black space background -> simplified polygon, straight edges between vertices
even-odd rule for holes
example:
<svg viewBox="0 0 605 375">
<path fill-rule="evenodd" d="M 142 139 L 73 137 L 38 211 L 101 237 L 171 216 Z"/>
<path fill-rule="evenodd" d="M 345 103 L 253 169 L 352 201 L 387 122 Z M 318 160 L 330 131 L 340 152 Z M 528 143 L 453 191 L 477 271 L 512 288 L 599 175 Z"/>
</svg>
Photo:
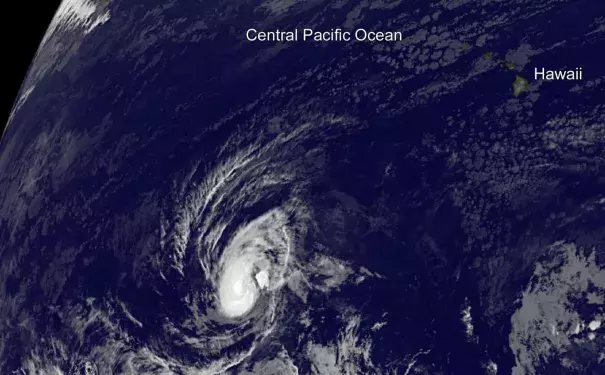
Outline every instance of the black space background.
<svg viewBox="0 0 605 375">
<path fill-rule="evenodd" d="M 44 35 L 48 26 L 61 2 L 57 0 L 23 1 L 18 1 L 13 2 L 2 11 L 3 19 L 2 31 L 0 33 L 0 39 L 2 68 L 0 73 L 2 77 L 0 86 L 2 90 L 0 116 L 0 137 L 7 123 L 9 115 L 29 66 Z"/>
</svg>

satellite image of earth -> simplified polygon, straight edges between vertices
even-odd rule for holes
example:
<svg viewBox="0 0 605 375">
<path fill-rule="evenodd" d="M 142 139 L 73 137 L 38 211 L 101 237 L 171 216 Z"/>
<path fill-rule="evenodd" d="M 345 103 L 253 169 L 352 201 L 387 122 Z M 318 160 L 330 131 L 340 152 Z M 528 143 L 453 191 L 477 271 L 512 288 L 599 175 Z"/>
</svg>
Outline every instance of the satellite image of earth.
<svg viewBox="0 0 605 375">
<path fill-rule="evenodd" d="M 0 375 L 148 375 L 439 374 L 468 375 L 605 374 L 605 256 L 605 2 L 593 0 L 417 0 L 395 1 L 335 0 L 193 1 L 64 0 L 52 21 L 25 78 L 0 143 Z M 303 41 L 305 29 L 325 36 Z M 297 30 L 297 41 L 280 38 Z M 355 38 L 338 40 L 347 31 Z"/>
</svg>

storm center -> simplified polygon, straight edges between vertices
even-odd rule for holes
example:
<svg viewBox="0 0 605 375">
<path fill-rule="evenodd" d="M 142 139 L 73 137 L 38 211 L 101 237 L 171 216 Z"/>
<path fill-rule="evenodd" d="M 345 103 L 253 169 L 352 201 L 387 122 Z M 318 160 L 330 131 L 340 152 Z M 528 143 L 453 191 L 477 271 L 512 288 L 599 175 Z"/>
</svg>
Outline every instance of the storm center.
<svg viewBox="0 0 605 375">
<path fill-rule="evenodd" d="M 251 277 L 252 266 L 245 260 L 247 259 L 236 259 L 226 266 L 220 282 L 219 291 L 219 298 L 222 309 L 226 316 L 233 317 L 240 316 L 248 312 L 253 306 L 257 298 L 258 291 Z"/>
</svg>

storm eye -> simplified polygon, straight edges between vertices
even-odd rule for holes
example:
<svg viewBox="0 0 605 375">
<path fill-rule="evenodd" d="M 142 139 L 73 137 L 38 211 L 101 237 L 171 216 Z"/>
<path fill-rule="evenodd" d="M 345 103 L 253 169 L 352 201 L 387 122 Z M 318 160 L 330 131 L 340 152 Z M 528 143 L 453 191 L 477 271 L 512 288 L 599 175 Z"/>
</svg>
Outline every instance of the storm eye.
<svg viewBox="0 0 605 375">
<path fill-rule="evenodd" d="M 222 314 L 228 318 L 239 318 L 251 312 L 256 304 L 262 293 L 275 293 L 286 283 L 284 278 L 290 255 L 290 241 L 288 233 L 285 228 L 286 216 L 280 211 L 276 209 L 268 212 L 238 229 L 233 238 L 223 251 L 214 277 L 216 289 L 218 306 Z M 254 315 L 263 314 L 263 311 L 257 311 Z M 271 312 L 276 306 L 270 305 Z"/>
<path fill-rule="evenodd" d="M 221 278 L 219 289 L 219 298 L 221 307 L 226 316 L 231 317 L 236 317 L 246 314 L 254 305 L 258 296 L 258 290 L 252 278 L 252 266 L 246 258 L 245 257 L 235 259 L 229 264 L 225 266 L 224 272 Z"/>
</svg>

